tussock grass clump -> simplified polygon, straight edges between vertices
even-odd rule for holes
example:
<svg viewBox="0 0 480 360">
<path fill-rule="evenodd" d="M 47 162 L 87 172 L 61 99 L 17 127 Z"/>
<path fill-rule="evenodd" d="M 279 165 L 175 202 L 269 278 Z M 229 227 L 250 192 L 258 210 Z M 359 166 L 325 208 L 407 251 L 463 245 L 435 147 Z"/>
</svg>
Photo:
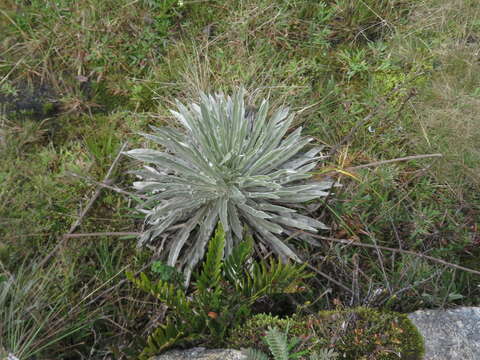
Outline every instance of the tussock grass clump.
<svg viewBox="0 0 480 360">
<path fill-rule="evenodd" d="M 13 274 L 7 271 L 0 261 L 0 355 L 7 359 L 7 355 L 20 359 L 27 359 L 39 356 L 47 356 L 57 353 L 57 355 L 64 353 L 62 347 L 56 347 L 64 339 L 76 334 L 78 341 L 82 336 L 82 329 L 88 326 L 94 317 L 94 313 L 88 313 L 80 300 L 74 308 L 68 302 L 64 290 L 57 288 L 53 280 L 54 272 L 48 271 L 44 272 L 32 266 L 23 265 Z"/>
</svg>

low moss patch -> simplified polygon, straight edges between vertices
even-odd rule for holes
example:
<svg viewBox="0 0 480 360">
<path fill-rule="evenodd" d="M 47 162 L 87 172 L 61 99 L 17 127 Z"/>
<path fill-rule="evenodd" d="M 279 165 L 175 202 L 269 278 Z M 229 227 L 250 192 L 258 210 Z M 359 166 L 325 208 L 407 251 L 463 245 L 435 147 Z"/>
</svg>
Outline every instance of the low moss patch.
<svg viewBox="0 0 480 360">
<path fill-rule="evenodd" d="M 288 331 L 289 336 L 296 336 L 303 340 L 305 346 L 310 352 L 317 351 L 323 348 L 330 348 L 343 355 L 341 359 L 362 360 L 388 360 L 392 359 L 419 360 L 423 358 L 424 350 L 423 339 L 418 331 L 405 314 L 381 311 L 360 307 L 352 309 L 332 311 L 322 311 L 315 315 L 297 316 L 282 319 L 271 315 L 261 314 L 252 318 L 244 325 L 234 330 L 227 341 L 228 345 L 237 349 L 251 347 L 268 352 L 268 348 L 263 339 L 268 327 L 276 327 L 283 331 Z"/>
</svg>

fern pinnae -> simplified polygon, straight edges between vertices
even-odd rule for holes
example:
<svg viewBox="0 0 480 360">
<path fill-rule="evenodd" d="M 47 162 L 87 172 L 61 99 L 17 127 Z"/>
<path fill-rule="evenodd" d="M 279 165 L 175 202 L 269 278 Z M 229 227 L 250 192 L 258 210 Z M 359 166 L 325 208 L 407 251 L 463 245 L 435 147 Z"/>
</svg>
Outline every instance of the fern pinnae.
<svg viewBox="0 0 480 360">
<path fill-rule="evenodd" d="M 279 331 L 275 326 L 274 328 L 269 328 L 265 336 L 265 341 L 268 345 L 271 352 L 275 360 L 288 360 L 289 356 L 288 344 L 287 339 L 287 335 Z"/>
<path fill-rule="evenodd" d="M 250 348 L 244 352 L 244 353 L 247 358 L 247 360 L 269 360 L 269 357 L 264 353 L 262 351 Z"/>
<path fill-rule="evenodd" d="M 216 231 L 214 236 L 210 242 L 206 258 L 205 263 L 200 274 L 196 283 L 196 287 L 201 291 L 217 286 L 220 280 L 223 265 L 222 263 L 223 253 L 225 242 L 225 234 L 221 226 L 219 226 Z"/>
</svg>

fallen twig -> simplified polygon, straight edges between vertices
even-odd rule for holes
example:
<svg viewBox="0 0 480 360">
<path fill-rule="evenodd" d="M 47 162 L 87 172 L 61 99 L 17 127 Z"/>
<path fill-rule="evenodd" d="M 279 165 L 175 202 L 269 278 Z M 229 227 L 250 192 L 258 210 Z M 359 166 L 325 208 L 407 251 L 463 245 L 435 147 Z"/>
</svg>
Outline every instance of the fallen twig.
<svg viewBox="0 0 480 360">
<path fill-rule="evenodd" d="M 392 163 L 412 160 L 429 158 L 438 157 L 443 157 L 443 154 L 437 153 L 433 154 L 427 154 L 415 155 L 404 157 L 378 161 L 366 164 L 359 165 L 342 169 L 330 168 L 323 172 L 320 171 L 319 174 L 323 175 L 332 173 L 337 172 L 349 172 L 364 168 L 379 166 Z"/>
<path fill-rule="evenodd" d="M 376 249 L 377 250 L 379 249 L 396 253 L 410 255 L 432 261 L 448 267 L 453 268 L 474 274 L 480 275 L 480 271 L 464 267 L 463 266 L 451 263 L 444 260 L 427 255 L 409 250 L 398 249 L 379 245 L 369 244 L 353 241 L 345 239 L 339 239 L 328 237 L 322 236 L 317 234 L 313 234 L 308 232 L 299 230 L 298 233 L 304 233 L 315 238 L 328 241 L 349 245 L 360 247 Z"/>
<path fill-rule="evenodd" d="M 321 276 L 325 278 L 350 293 L 353 294 L 353 293 L 352 289 L 349 288 L 337 280 L 336 280 L 327 274 L 319 270 L 308 263 L 305 263 L 307 268 L 308 268 L 315 272 Z"/>
<path fill-rule="evenodd" d="M 387 160 L 385 160 L 374 162 L 368 164 L 364 164 L 356 166 L 346 168 L 345 170 L 348 171 L 356 170 L 358 169 L 371 167 L 378 166 L 391 163 L 420 159 L 436 157 L 443 157 L 443 154 L 439 153 L 434 153 L 436 154 L 429 154 L 415 155 Z"/>
<path fill-rule="evenodd" d="M 66 173 L 72 177 L 76 177 L 85 180 L 102 188 L 105 188 L 113 191 L 127 196 L 131 198 L 147 198 L 147 196 L 131 193 L 120 188 L 104 182 L 100 182 L 90 178 L 76 173 L 70 172 Z"/>
<path fill-rule="evenodd" d="M 142 233 L 136 232 L 96 232 L 94 233 L 87 233 L 71 234 L 67 234 L 63 235 L 63 239 L 76 238 L 89 237 L 110 236 L 137 236 L 141 234 Z"/>
<path fill-rule="evenodd" d="M 81 223 L 84 217 L 100 194 L 102 187 L 97 187 L 97 188 L 94 194 L 87 204 L 83 211 L 81 213 L 79 217 L 71 227 L 69 231 L 66 235 L 72 234 L 75 230 Z M 110 182 L 110 177 L 120 158 L 123 151 L 128 144 L 126 141 L 121 147 L 117 154 L 108 171 L 104 178 L 103 183 Z M 67 238 L 63 235 L 59 240 L 56 245 L 48 255 L 37 265 L 40 269 L 56 252 L 63 244 Z"/>
<path fill-rule="evenodd" d="M 74 238 L 91 237 L 112 236 L 138 236 L 142 234 L 141 232 L 97 232 L 93 233 L 87 233 L 71 234 L 67 234 L 63 235 L 63 238 Z M 171 231 L 183 228 L 186 225 L 182 224 L 177 224 L 179 225 L 172 226 L 168 229 Z"/>
<path fill-rule="evenodd" d="M 68 234 L 72 234 L 81 223 L 83 219 L 101 193 L 102 187 L 98 186 L 94 194 L 90 199 L 78 218 L 75 222 L 71 227 Z M 120 158 L 122 153 L 129 142 L 125 142 L 120 149 L 105 176 L 102 183 L 111 183 L 110 178 Z"/>
</svg>

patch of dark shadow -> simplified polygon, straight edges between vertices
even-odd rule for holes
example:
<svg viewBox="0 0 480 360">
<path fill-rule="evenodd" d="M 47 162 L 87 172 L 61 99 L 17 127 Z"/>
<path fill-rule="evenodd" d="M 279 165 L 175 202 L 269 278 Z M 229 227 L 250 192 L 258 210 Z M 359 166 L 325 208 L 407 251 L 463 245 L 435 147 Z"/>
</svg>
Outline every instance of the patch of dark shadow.
<svg viewBox="0 0 480 360">
<path fill-rule="evenodd" d="M 44 84 L 32 86 L 25 84 L 20 84 L 15 87 L 13 93 L 4 93 L 0 92 L 0 109 L 13 121 L 17 120 L 19 121 L 27 119 L 36 120 L 43 120 L 47 118 L 55 116 L 59 112 L 60 108 L 59 103 L 57 99 L 57 95 L 52 87 Z"/>
<path fill-rule="evenodd" d="M 50 84 L 46 83 L 39 84 L 23 83 L 19 83 L 11 86 L 8 92 L 0 90 L 0 114 L 7 114 L 9 119 L 13 121 L 31 120 L 40 121 L 49 118 L 57 117 L 63 113 L 68 113 L 70 108 L 68 102 L 61 101 L 58 91 Z M 76 114 L 85 112 L 87 108 L 89 114 L 105 114 L 120 108 L 125 108 L 130 106 L 129 97 L 123 94 L 119 94 L 109 88 L 105 81 L 93 81 L 85 77 L 76 77 L 77 86 L 77 95 L 72 97 L 80 100 L 80 104 L 75 110 Z"/>
<path fill-rule="evenodd" d="M 271 295 L 262 297 L 255 302 L 252 307 L 253 314 L 266 313 L 273 315 L 281 317 L 290 316 L 294 314 L 296 310 L 296 306 L 294 297 L 290 294 L 271 294 Z"/>
<path fill-rule="evenodd" d="M 478 44 L 480 38 L 477 36 L 470 34 L 465 38 L 465 42 L 468 44 Z"/>
</svg>

